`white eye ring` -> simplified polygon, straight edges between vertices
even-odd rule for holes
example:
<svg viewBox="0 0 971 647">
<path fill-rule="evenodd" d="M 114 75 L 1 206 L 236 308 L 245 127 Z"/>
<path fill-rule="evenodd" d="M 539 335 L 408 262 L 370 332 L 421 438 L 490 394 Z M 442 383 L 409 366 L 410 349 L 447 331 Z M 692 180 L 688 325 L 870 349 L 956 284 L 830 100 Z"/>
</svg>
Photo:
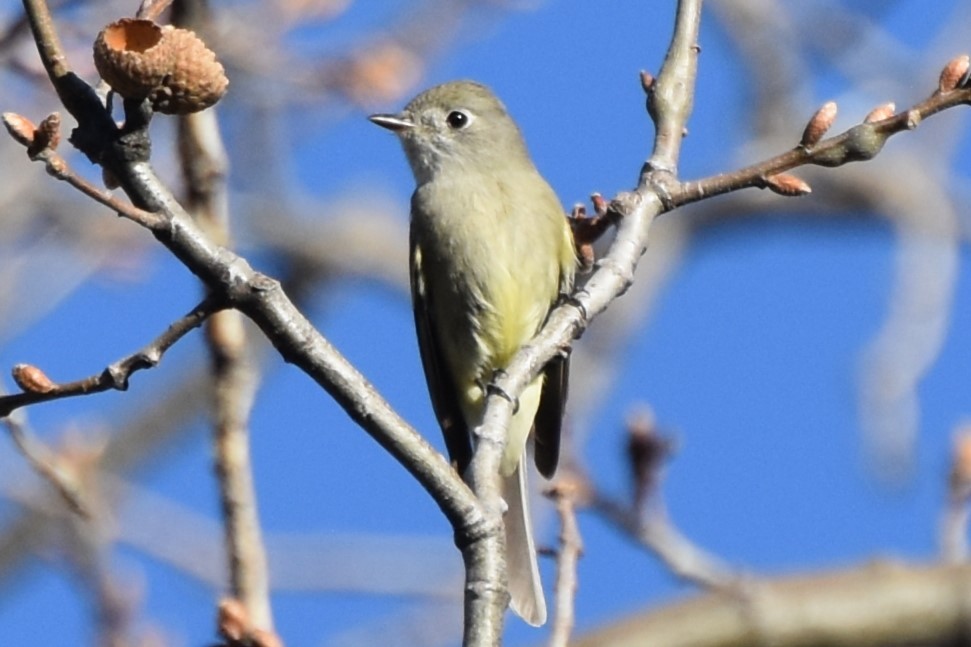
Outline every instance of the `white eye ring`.
<svg viewBox="0 0 971 647">
<path fill-rule="evenodd" d="M 465 128 L 474 121 L 471 114 L 463 110 L 452 110 L 447 114 L 445 121 L 450 128 L 454 130 L 459 130 Z"/>
</svg>

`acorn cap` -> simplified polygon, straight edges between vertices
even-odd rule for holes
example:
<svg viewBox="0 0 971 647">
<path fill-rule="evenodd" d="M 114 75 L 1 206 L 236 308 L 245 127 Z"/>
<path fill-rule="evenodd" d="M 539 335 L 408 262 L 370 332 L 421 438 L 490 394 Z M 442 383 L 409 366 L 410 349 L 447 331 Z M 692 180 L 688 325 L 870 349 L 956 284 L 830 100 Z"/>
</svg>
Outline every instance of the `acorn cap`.
<svg viewBox="0 0 971 647">
<path fill-rule="evenodd" d="M 169 65 L 165 55 L 158 46 L 162 42 L 163 28 L 152 21 L 126 18 L 110 24 L 99 33 L 94 45 L 94 61 L 99 74 L 112 89 L 125 98 L 142 99 L 162 83 Z"/>
<path fill-rule="evenodd" d="M 109 25 L 99 34 L 94 46 L 95 64 L 103 79 L 121 96 L 132 99 L 149 98 L 155 110 L 167 114 L 186 114 L 199 111 L 216 103 L 226 91 L 228 84 L 222 65 L 217 61 L 214 53 L 191 31 L 170 26 L 162 27 L 149 20 L 122 19 Z"/>
</svg>

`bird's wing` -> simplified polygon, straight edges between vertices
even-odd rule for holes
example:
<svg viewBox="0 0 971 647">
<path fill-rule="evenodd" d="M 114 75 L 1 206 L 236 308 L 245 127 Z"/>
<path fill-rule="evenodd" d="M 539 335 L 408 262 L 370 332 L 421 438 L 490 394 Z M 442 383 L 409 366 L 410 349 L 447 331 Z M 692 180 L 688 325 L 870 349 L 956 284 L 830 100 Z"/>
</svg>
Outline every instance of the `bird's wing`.
<svg viewBox="0 0 971 647">
<path fill-rule="evenodd" d="M 445 361 L 440 337 L 431 315 L 433 305 L 431 299 L 424 270 L 421 245 L 415 239 L 413 230 L 410 245 L 410 278 L 413 310 L 419 346 L 424 372 L 434 411 L 442 430 L 450 459 L 461 475 L 471 461 L 472 455 L 471 439 L 461 411 L 455 382 Z"/>
<path fill-rule="evenodd" d="M 534 458 L 537 469 L 546 478 L 552 478 L 557 468 L 560 450 L 562 425 L 568 393 L 570 364 L 570 358 L 567 354 L 551 360 L 544 370 L 544 381 L 541 397 L 534 424 Z M 559 287 L 561 295 L 569 294 L 573 287 L 575 264 L 573 237 L 569 227 L 564 227 L 563 232 L 564 237 L 563 254 Z"/>
<path fill-rule="evenodd" d="M 569 373 L 569 355 L 552 359 L 547 365 L 544 371 L 544 380 L 540 402 L 534 422 L 534 458 L 537 469 L 546 478 L 552 478 L 557 468 L 559 458 L 561 431 L 568 391 Z"/>
</svg>

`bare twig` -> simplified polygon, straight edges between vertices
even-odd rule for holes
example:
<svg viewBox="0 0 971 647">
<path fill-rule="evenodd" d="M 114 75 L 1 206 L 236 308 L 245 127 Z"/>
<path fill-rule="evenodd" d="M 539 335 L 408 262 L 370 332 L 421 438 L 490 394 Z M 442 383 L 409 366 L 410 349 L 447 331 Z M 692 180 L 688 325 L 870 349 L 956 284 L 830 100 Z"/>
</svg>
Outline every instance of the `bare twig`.
<svg viewBox="0 0 971 647">
<path fill-rule="evenodd" d="M 836 167 L 850 162 L 869 160 L 878 154 L 888 139 L 896 134 L 914 129 L 924 120 L 946 109 L 971 103 L 971 87 L 960 77 L 957 84 L 946 89 L 939 88 L 928 98 L 909 109 L 877 121 L 865 121 L 841 134 L 811 145 L 800 145 L 785 153 L 733 172 L 685 183 L 671 194 L 671 205 L 677 206 L 749 187 L 772 188 L 770 179 L 788 170 L 805 165 Z M 945 72 L 954 67 L 956 62 L 968 57 L 957 57 L 945 68 Z M 886 106 L 879 106 L 884 109 L 875 116 L 880 117 L 886 112 Z"/>
<path fill-rule="evenodd" d="M 44 162 L 48 173 L 53 177 L 66 182 L 89 197 L 113 210 L 119 215 L 148 228 L 160 226 L 164 222 L 159 215 L 138 208 L 131 204 L 116 197 L 85 180 L 72 171 L 65 160 L 58 154 L 51 152 L 38 158 Z"/>
<path fill-rule="evenodd" d="M 737 575 L 718 560 L 701 549 L 680 533 L 670 521 L 662 502 L 656 498 L 646 510 L 642 511 L 623 504 L 592 487 L 591 509 L 610 521 L 638 544 L 652 552 L 678 577 L 706 588 L 721 589 L 729 587 L 738 580 Z"/>
<path fill-rule="evenodd" d="M 809 645 L 879 645 L 883 647 L 911 647 L 915 645 L 957 645 L 967 643 L 967 598 L 965 585 L 971 576 L 971 566 L 931 565 L 911 565 L 885 562 L 870 562 L 852 569 L 751 583 L 743 604 L 735 595 L 716 592 L 636 614 L 581 637 L 573 643 L 578 647 L 630 647 L 650 644 L 671 647 L 728 647 L 740 645 L 772 645 L 776 647 L 793 647 Z"/>
<path fill-rule="evenodd" d="M 577 570 L 579 560 L 583 553 L 584 548 L 576 516 L 577 496 L 582 496 L 584 485 L 568 477 L 559 479 L 546 494 L 554 501 L 560 522 L 559 548 L 556 552 L 557 573 L 554 597 L 554 617 L 549 643 L 550 647 L 567 647 L 575 624 L 575 598 L 578 585 Z"/>
<path fill-rule="evenodd" d="M 611 496 L 602 491 L 584 471 L 576 466 L 568 478 L 575 491 L 582 493 L 574 501 L 610 522 L 629 538 L 659 558 L 676 576 L 705 588 L 720 589 L 730 588 L 739 581 L 738 575 L 683 536 L 669 520 L 661 493 L 663 469 L 666 459 L 671 453 L 672 441 L 658 432 L 652 412 L 644 407 L 640 407 L 628 417 L 626 456 L 630 473 L 631 490 L 628 500 Z"/>
<path fill-rule="evenodd" d="M 256 627 L 269 630 L 273 627 L 266 556 L 261 531 L 251 463 L 248 420 L 257 384 L 255 372 L 246 354 L 244 321 L 237 311 L 223 311 L 211 320 L 207 329 L 215 380 L 215 411 L 214 430 L 215 470 L 219 485 L 230 579 L 230 589 L 246 606 L 249 616 Z"/>
<path fill-rule="evenodd" d="M 41 140 L 41 132 L 23 117 L 14 113 L 7 112 L 2 115 L 3 123 L 13 138 L 26 147 L 30 160 L 43 162 L 49 175 L 68 184 L 99 203 L 106 206 L 125 218 L 149 228 L 160 225 L 161 221 L 158 215 L 140 209 L 128 202 L 115 197 L 110 192 L 100 189 L 75 173 L 63 157 L 56 152 L 56 140 L 60 138 L 57 133 L 53 142 L 49 139 Z M 58 113 L 53 113 L 45 122 L 49 121 L 53 117 L 59 117 Z"/>
<path fill-rule="evenodd" d="M 79 77 L 72 72 L 54 26 L 53 20 L 46 0 L 23 0 L 24 6 L 39 55 L 50 80 L 62 104 L 78 121 L 80 125 L 89 127 L 92 131 L 100 134 L 117 132 L 117 127 L 111 117 L 105 110 L 93 89 Z M 87 133 L 78 133 L 79 141 L 90 135 Z"/>
<path fill-rule="evenodd" d="M 444 510 L 457 529 L 462 529 L 462 548 L 471 572 L 467 588 L 470 605 L 485 612 L 484 618 L 493 619 L 502 609 L 488 608 L 501 600 L 501 563 L 495 564 L 498 532 L 493 508 L 486 506 L 485 511 L 447 470 L 447 465 L 404 424 L 356 371 L 311 327 L 273 281 L 253 271 L 244 260 L 208 241 L 183 218 L 184 214 L 143 159 L 117 170 L 134 203 L 166 213 L 165 221 L 149 225 L 158 238 L 214 291 L 220 292 L 257 322 L 287 360 L 293 361 L 328 390 L 343 407 L 417 477 Z M 634 269 L 647 244 L 647 235 L 652 219 L 673 204 L 658 177 L 644 177 L 637 192 L 620 196 L 612 205 L 621 222 L 618 240 L 574 302 L 557 309 L 547 328 L 529 349 L 523 351 L 509 372 L 508 384 L 500 383 L 501 390 L 513 395 L 537 373 L 549 358 L 561 350 L 633 280 Z M 676 96 L 671 107 L 662 105 L 666 136 L 664 161 L 655 168 L 672 174 L 677 160 L 677 142 L 690 109 L 693 80 L 694 39 L 700 2 L 683 2 L 679 10 L 678 51 L 685 56 L 668 56 L 672 62 L 683 59 L 687 62 L 662 71 L 661 78 L 686 84 L 688 101 Z M 493 397 L 489 407 L 496 412 L 481 432 L 483 438 L 507 424 L 512 410 Z M 483 643 L 502 629 L 499 623 L 479 640 Z M 108 165 L 122 165 L 120 160 L 108 157 Z M 484 458 L 482 468 L 495 464 Z M 483 483 L 487 483 L 487 471 L 482 469 Z M 515 367 L 522 375 L 513 375 Z"/>
<path fill-rule="evenodd" d="M 111 390 L 126 390 L 131 375 L 138 371 L 156 366 L 161 360 L 165 352 L 186 334 L 200 325 L 215 312 L 222 310 L 225 306 L 224 299 L 210 296 L 183 317 L 169 326 L 167 330 L 149 344 L 138 351 L 107 366 L 101 373 L 76 381 L 60 384 L 49 382 L 44 387 L 4 396 L 0 396 L 0 418 L 8 416 L 17 409 L 27 405 Z M 27 365 L 17 365 L 26 368 L 35 368 Z"/>
<path fill-rule="evenodd" d="M 111 540 L 103 519 L 82 520 L 75 518 L 71 524 L 72 542 L 70 555 L 76 575 L 88 592 L 88 596 L 93 603 L 93 615 L 96 622 L 97 644 L 104 647 L 125 647 L 134 644 L 132 632 L 136 599 L 112 571 L 110 556 Z"/>
<path fill-rule="evenodd" d="M 15 414 L 3 418 L 3 424 L 7 427 L 9 435 L 33 470 L 51 484 L 72 511 L 84 517 L 91 517 L 91 511 L 77 480 L 77 474 L 70 470 L 66 470 L 56 454 L 30 432 L 22 415 Z"/>
</svg>

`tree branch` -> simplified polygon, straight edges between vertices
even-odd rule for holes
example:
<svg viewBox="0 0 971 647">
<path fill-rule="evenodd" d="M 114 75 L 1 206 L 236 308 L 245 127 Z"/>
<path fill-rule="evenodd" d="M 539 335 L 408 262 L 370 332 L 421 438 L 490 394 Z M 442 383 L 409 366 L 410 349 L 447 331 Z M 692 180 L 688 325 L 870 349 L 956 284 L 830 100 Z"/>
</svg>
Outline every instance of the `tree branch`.
<svg viewBox="0 0 971 647">
<path fill-rule="evenodd" d="M 924 566 L 882 562 L 869 564 L 850 570 L 748 583 L 743 596 L 733 593 L 712 593 L 634 615 L 584 636 L 574 644 L 578 647 L 632 647 L 649 644 L 671 647 L 733 647 L 743 645 L 772 645 L 776 647 L 794 647 L 808 645 L 879 645 L 883 647 L 911 647 L 915 645 L 957 645 L 967 643 L 967 583 L 971 577 L 971 566 Z"/>
<path fill-rule="evenodd" d="M 783 172 L 804 165 L 835 167 L 852 162 L 869 160 L 876 156 L 890 137 L 899 133 L 913 130 L 924 120 L 944 110 L 957 106 L 971 104 L 971 88 L 967 80 L 967 55 L 952 60 L 945 68 L 942 76 L 963 64 L 964 72 L 960 73 L 953 86 L 947 87 L 942 79 L 941 86 L 925 100 L 902 112 L 893 115 L 893 104 L 876 108 L 864 122 L 838 135 L 822 141 L 800 144 L 793 149 L 764 161 L 732 172 L 685 183 L 677 190 L 672 192 L 671 206 L 680 206 L 718 195 L 750 187 L 773 188 L 767 181 Z M 835 117 L 835 103 L 830 121 Z M 829 127 L 826 123 L 823 132 Z"/>
<path fill-rule="evenodd" d="M 0 397 L 0 418 L 8 416 L 17 409 L 27 405 L 111 390 L 126 390 L 130 378 L 135 372 L 156 366 L 161 360 L 167 350 L 189 332 L 200 325 L 215 312 L 225 308 L 225 301 L 219 297 L 211 297 L 206 299 L 183 317 L 169 326 L 166 331 L 142 349 L 107 366 L 101 373 L 79 380 L 62 384 L 54 383 L 36 367 L 24 364 L 17 365 L 14 369 L 14 377 L 24 392 Z"/>
</svg>

